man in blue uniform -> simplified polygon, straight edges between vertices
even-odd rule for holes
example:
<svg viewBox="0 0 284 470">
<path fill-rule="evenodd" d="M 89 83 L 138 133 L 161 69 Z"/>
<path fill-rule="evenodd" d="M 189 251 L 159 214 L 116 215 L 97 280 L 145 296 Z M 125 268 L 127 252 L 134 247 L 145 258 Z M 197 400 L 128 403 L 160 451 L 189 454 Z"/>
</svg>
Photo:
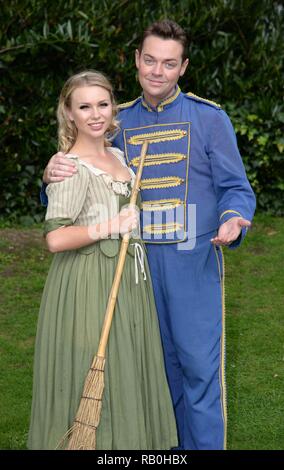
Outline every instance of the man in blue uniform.
<svg viewBox="0 0 284 470">
<path fill-rule="evenodd" d="M 138 165 L 142 142 L 147 140 L 149 144 L 141 184 L 142 208 L 142 232 L 147 248 L 162 337 L 167 374 L 176 416 L 181 449 L 225 449 L 226 443 L 225 341 L 224 274 L 223 256 L 220 245 L 238 246 L 250 225 L 255 209 L 255 198 L 247 178 L 237 146 L 235 134 L 228 116 L 217 104 L 189 93 L 183 94 L 177 84 L 179 77 L 183 75 L 188 65 L 186 54 L 186 37 L 184 31 L 174 22 L 166 20 L 152 24 L 145 32 L 139 48 L 136 52 L 136 65 L 143 94 L 135 100 L 121 105 L 119 116 L 121 131 L 114 141 L 114 145 L 122 149 L 130 167 L 135 170 Z M 51 160 L 45 171 L 45 182 L 57 181 L 73 173 L 62 156 L 57 154 Z"/>
</svg>

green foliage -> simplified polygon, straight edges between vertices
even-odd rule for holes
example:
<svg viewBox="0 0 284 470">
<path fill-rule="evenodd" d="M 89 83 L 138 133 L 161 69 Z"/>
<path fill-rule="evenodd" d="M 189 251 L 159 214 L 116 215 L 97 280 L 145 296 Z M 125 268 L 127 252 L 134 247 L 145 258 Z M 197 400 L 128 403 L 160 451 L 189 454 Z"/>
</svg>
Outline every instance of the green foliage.
<svg viewBox="0 0 284 470">
<path fill-rule="evenodd" d="M 283 163 L 284 149 L 284 141 L 283 132 L 284 114 L 279 105 L 276 105 L 265 117 L 259 113 L 259 109 L 253 103 L 249 110 L 248 107 L 238 108 L 233 105 L 228 104 L 227 108 L 232 119 L 238 138 L 239 147 L 243 149 L 243 160 L 246 167 L 248 177 L 257 196 L 258 208 L 265 211 L 279 215 L 283 214 L 284 178 L 284 167 Z"/>
<path fill-rule="evenodd" d="M 190 40 L 189 52 L 190 66 L 186 76 L 181 79 L 181 88 L 222 103 L 225 110 L 232 111 L 232 117 L 237 127 L 240 148 L 251 180 L 258 197 L 259 208 L 282 214 L 284 210 L 284 178 L 280 173 L 283 154 L 283 141 L 280 134 L 284 113 L 282 92 L 283 76 L 283 7 L 280 1 L 262 0 L 218 0 L 210 2 L 203 0 L 163 0 L 154 3 L 150 0 L 11 0 L 1 4 L 0 45 L 0 108 L 2 155 L 0 162 L 1 185 L 0 194 L 0 213 L 2 217 L 29 223 L 32 219 L 39 222 L 43 213 L 38 196 L 43 169 L 49 158 L 56 150 L 57 128 L 55 114 L 58 96 L 63 83 L 71 74 L 86 68 L 93 68 L 104 71 L 115 85 L 118 101 L 130 100 L 140 94 L 140 88 L 135 78 L 134 52 L 142 32 L 151 22 L 165 17 L 172 18 L 183 26 L 187 32 Z M 257 120 L 251 121 L 251 115 L 257 116 Z"/>
</svg>

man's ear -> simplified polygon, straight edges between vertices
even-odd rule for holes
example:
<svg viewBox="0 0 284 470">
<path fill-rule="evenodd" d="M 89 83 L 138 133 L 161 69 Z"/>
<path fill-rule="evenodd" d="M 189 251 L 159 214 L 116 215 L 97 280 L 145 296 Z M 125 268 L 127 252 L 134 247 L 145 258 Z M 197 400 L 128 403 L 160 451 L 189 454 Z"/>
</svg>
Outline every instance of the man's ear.
<svg viewBox="0 0 284 470">
<path fill-rule="evenodd" d="M 180 76 L 183 76 L 187 68 L 189 63 L 189 59 L 187 57 L 187 60 L 186 58 L 182 64 L 181 69 Z"/>
<path fill-rule="evenodd" d="M 135 52 L 135 60 L 136 68 L 139 69 L 140 54 L 138 49 L 136 49 Z"/>
</svg>

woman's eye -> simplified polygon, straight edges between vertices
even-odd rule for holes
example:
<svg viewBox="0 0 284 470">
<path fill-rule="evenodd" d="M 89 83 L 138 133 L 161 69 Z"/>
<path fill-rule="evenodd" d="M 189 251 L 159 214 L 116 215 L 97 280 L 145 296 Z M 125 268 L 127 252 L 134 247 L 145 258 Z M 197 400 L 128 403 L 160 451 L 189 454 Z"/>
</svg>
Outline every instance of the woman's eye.
<svg viewBox="0 0 284 470">
<path fill-rule="evenodd" d="M 80 109 L 85 109 L 89 107 L 86 105 L 82 105 L 81 104 Z"/>
<path fill-rule="evenodd" d="M 106 102 L 105 103 L 101 103 L 101 107 L 106 107 L 110 104 Z"/>
</svg>

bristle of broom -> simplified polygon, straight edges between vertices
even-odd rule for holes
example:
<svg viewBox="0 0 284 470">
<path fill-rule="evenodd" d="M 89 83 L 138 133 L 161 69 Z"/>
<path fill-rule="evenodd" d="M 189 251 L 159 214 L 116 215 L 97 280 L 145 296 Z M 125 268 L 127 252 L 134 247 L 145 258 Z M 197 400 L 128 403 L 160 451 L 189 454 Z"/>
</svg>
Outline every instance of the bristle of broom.
<svg viewBox="0 0 284 470">
<path fill-rule="evenodd" d="M 61 440 L 60 447 L 64 446 L 65 450 L 96 450 L 96 431 L 100 421 L 102 402 L 104 387 L 104 374 L 105 358 L 96 356 L 88 373 L 86 378 L 82 395 L 78 410 L 74 422 L 72 426 Z M 63 444 L 67 441 L 66 445 Z"/>
</svg>

